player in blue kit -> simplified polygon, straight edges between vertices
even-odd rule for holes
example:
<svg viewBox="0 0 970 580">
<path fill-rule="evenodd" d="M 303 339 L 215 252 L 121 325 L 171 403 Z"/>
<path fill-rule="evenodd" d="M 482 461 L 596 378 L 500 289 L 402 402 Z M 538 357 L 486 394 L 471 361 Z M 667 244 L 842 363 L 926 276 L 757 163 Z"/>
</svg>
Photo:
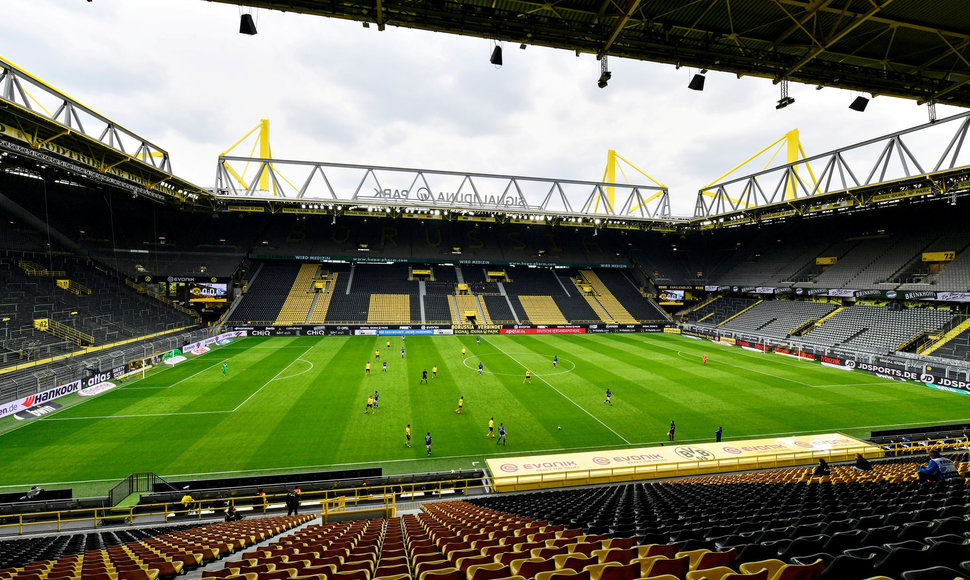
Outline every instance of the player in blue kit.
<svg viewBox="0 0 970 580">
<path fill-rule="evenodd" d="M 498 437 L 496 443 L 497 445 L 501 443 L 504 446 L 506 446 L 506 430 L 503 423 L 500 422 L 498 429 Z"/>
</svg>

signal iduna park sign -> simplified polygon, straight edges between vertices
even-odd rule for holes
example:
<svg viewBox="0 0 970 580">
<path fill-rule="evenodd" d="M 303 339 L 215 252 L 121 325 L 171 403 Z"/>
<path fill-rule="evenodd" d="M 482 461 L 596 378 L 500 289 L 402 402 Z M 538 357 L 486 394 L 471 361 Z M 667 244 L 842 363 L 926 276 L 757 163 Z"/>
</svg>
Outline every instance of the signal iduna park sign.
<svg viewBox="0 0 970 580">
<path fill-rule="evenodd" d="M 773 467 L 812 464 L 823 458 L 829 461 L 849 460 L 858 452 L 867 457 L 882 457 L 885 453 L 877 446 L 840 434 L 815 435 L 712 443 L 688 444 L 617 450 L 519 457 L 486 459 L 496 491 L 512 491 L 691 475 Z"/>
</svg>

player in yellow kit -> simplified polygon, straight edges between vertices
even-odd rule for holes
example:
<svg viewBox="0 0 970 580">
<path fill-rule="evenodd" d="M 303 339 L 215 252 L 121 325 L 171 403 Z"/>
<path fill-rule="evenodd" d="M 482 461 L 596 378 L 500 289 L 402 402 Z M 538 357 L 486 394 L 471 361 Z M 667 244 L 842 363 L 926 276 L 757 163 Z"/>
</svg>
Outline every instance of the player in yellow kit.
<svg viewBox="0 0 970 580">
<path fill-rule="evenodd" d="M 523 385 L 527 382 L 529 383 L 527 384 L 531 384 L 531 370 L 527 369 L 526 373 L 525 378 L 523 381 Z"/>
<path fill-rule="evenodd" d="M 411 447 L 411 428 L 409 423 L 406 427 L 406 441 L 405 446 L 409 448 Z"/>
<path fill-rule="evenodd" d="M 488 431 L 484 438 L 487 438 L 491 437 L 493 438 L 495 437 L 494 430 L 494 419 L 493 417 L 489 419 L 488 426 Z"/>
<path fill-rule="evenodd" d="M 365 366 L 365 374 L 366 376 L 370 376 L 371 368 L 371 363 L 369 362 L 367 362 Z"/>
</svg>

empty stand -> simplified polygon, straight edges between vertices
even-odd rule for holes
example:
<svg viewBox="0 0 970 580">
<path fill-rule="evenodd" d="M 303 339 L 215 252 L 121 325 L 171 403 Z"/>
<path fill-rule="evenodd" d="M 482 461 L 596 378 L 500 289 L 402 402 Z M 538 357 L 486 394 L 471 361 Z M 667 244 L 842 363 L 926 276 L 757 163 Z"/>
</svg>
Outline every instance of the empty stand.
<svg viewBox="0 0 970 580">
<path fill-rule="evenodd" d="M 559 309 L 554 299 L 550 296 L 525 296 L 521 295 L 514 297 L 518 300 L 525 317 L 533 324 L 539 324 L 543 325 L 552 324 L 567 324 L 568 322 Z"/>
<path fill-rule="evenodd" d="M 411 315 L 410 296 L 406 294 L 371 294 L 367 318 L 368 324 L 408 324 L 412 322 Z"/>
<path fill-rule="evenodd" d="M 768 300 L 760 303 L 727 322 L 723 323 L 722 329 L 756 333 L 766 336 L 777 337 L 787 337 L 797 328 L 813 321 L 817 321 L 836 309 L 838 305 L 831 303 L 798 301 L 786 300 Z"/>
</svg>

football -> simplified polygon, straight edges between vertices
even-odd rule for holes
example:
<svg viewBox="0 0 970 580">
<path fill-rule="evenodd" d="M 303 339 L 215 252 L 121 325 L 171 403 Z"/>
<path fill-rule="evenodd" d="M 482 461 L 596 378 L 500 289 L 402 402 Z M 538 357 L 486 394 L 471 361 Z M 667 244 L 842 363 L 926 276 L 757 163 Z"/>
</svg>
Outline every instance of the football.
<svg viewBox="0 0 970 580">
<path fill-rule="evenodd" d="M 561 426 L 557 426 L 557 429 L 560 430 L 562 429 Z"/>
</svg>

